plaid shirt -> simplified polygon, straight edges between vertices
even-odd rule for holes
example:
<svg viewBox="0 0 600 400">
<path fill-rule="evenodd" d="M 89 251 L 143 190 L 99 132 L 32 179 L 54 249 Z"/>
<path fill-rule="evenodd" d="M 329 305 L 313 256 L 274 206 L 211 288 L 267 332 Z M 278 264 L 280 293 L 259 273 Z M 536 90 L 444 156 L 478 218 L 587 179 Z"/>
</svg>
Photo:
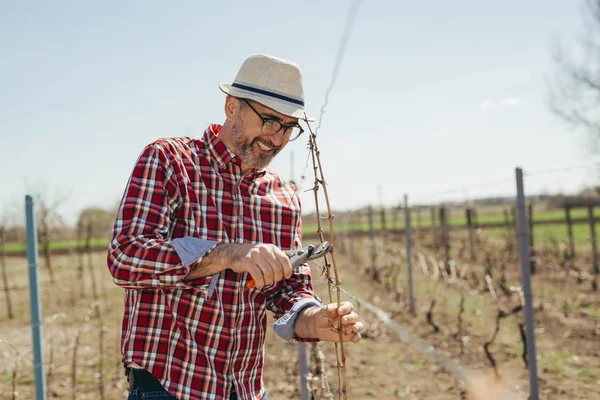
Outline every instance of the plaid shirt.
<svg viewBox="0 0 600 400">
<path fill-rule="evenodd" d="M 291 314 L 297 313 L 299 304 L 308 305 L 321 303 L 312 288 L 310 269 L 306 264 L 296 269 L 291 278 L 259 290 L 244 288 L 249 274 L 238 274 L 227 268 L 214 276 L 183 282 L 198 257 L 188 261 L 182 245 L 176 246 L 178 240 L 193 239 L 205 244 L 245 242 L 274 244 L 284 250 L 301 247 L 300 203 L 291 184 L 268 170 L 259 170 L 243 177 L 241 170 L 241 162 L 218 138 L 220 126 L 211 124 L 201 140 L 186 137 L 161 139 L 145 147 L 134 168 L 126 188 L 113 230 L 108 256 L 108 266 L 115 283 L 125 289 L 125 309 L 122 329 L 121 348 L 124 362 L 139 365 L 157 377 L 168 391 L 179 399 L 228 399 L 231 391 L 235 390 L 240 399 L 259 399 L 266 393 L 262 380 L 266 326 L 266 309 L 271 310 L 279 321 L 289 322 Z"/>
</svg>

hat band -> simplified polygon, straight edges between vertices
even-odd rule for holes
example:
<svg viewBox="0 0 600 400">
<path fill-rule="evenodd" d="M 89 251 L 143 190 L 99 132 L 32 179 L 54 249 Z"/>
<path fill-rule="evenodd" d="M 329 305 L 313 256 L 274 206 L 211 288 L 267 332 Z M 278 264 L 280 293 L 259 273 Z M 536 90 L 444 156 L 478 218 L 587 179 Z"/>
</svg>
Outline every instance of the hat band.
<svg viewBox="0 0 600 400">
<path fill-rule="evenodd" d="M 240 89 L 265 95 L 271 97 L 286 101 L 291 103 L 299 105 L 304 106 L 304 101 L 295 99 L 269 91 L 248 86 L 236 83 L 234 83 L 230 86 Z"/>
</svg>

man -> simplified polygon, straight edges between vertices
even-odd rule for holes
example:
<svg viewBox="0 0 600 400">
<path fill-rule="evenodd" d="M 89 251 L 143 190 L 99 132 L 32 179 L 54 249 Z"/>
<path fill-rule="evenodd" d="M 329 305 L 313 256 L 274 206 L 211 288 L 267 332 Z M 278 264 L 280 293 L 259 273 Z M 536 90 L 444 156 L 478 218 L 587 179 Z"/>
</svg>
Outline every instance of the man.
<svg viewBox="0 0 600 400">
<path fill-rule="evenodd" d="M 145 147 L 134 168 L 125 191 L 114 227 L 108 255 L 108 266 L 116 284 L 125 288 L 125 310 L 122 328 L 121 350 L 130 386 L 129 400 L 147 398 L 150 394 L 168 399 L 267 399 L 262 377 L 267 308 L 275 314 L 275 333 L 287 340 L 310 341 L 338 341 L 336 327 L 340 315 L 345 341 L 358 342 L 363 325 L 349 303 L 323 305 L 312 289 L 310 269 L 306 264 L 293 270 L 284 251 L 301 247 L 300 203 L 293 186 L 265 167 L 285 145 L 303 133 L 298 121 L 306 118 L 301 73 L 296 64 L 267 55 L 253 55 L 245 61 L 232 84 L 219 85 L 227 95 L 224 108 L 226 120 L 223 126 L 210 125 L 201 139 L 181 137 L 158 140 Z"/>
</svg>

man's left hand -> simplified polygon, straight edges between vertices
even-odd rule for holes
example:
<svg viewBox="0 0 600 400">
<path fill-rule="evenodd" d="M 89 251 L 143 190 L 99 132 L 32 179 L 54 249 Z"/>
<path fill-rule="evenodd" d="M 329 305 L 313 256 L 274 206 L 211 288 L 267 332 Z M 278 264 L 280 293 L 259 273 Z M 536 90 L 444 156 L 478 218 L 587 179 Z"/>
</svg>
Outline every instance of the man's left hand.
<svg viewBox="0 0 600 400">
<path fill-rule="evenodd" d="M 344 301 L 339 306 L 335 303 L 325 305 L 319 308 L 315 307 L 310 309 L 311 319 L 312 336 L 322 341 L 333 342 L 340 342 L 339 325 L 341 316 L 341 330 L 343 333 L 343 341 L 348 342 L 350 341 L 356 343 L 361 339 L 361 333 L 364 327 L 362 322 L 360 322 L 358 316 L 354 311 L 354 307 L 352 303 Z"/>
</svg>

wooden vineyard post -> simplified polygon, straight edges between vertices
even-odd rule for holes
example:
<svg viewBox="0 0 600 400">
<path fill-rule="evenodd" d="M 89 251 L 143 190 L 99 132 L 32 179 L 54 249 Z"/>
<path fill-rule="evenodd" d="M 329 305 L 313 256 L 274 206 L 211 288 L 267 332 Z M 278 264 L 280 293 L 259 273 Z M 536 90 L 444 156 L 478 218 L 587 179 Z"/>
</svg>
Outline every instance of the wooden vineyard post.
<svg viewBox="0 0 600 400">
<path fill-rule="evenodd" d="M 431 207 L 431 229 L 433 241 L 433 247 L 435 251 L 438 251 L 439 247 L 439 242 L 437 233 L 436 228 L 436 212 L 435 207 Z"/>
<path fill-rule="evenodd" d="M 468 230 L 469 241 L 470 253 L 470 257 L 471 261 L 475 261 L 476 258 L 475 253 L 474 246 L 473 231 L 472 210 L 473 209 L 466 209 L 466 215 Z"/>
<path fill-rule="evenodd" d="M 592 249 L 593 265 L 593 274 L 594 276 L 592 286 L 595 292 L 597 289 L 597 280 L 599 273 L 598 253 L 597 248 L 595 226 L 594 207 L 591 203 L 588 207 L 588 217 L 590 229 L 590 233 Z"/>
<path fill-rule="evenodd" d="M 369 206 L 368 211 L 368 216 L 370 233 L 371 247 L 371 253 L 372 259 L 370 273 L 373 280 L 377 282 L 380 282 L 379 272 L 377 266 L 377 257 L 375 236 L 374 223 L 374 211 L 372 206 Z"/>
<path fill-rule="evenodd" d="M 568 232 L 569 244 L 570 254 L 570 258 L 573 259 L 575 255 L 575 250 L 573 232 L 572 222 L 571 215 L 571 206 L 566 204 L 565 209 L 565 215 L 567 223 Z"/>
<path fill-rule="evenodd" d="M 409 306 L 410 312 L 413 316 L 415 315 L 414 296 L 413 284 L 412 267 L 412 247 L 410 217 L 410 209 L 408 205 L 408 195 L 404 195 L 405 226 L 406 248 L 407 256 L 408 272 L 409 294 Z"/>
<path fill-rule="evenodd" d="M 349 252 L 352 259 L 355 259 L 354 242 L 354 235 L 353 216 L 353 212 L 349 210 L 348 216 L 348 220 L 349 228 L 348 226 L 349 240 Z"/>
<path fill-rule="evenodd" d="M 504 224 L 507 231 L 507 237 L 509 234 L 510 226 L 510 222 L 508 212 L 506 209 L 503 209 L 503 212 Z"/>
<path fill-rule="evenodd" d="M 446 208 L 441 206 L 439 216 L 442 244 L 444 251 L 444 259 L 445 257 L 444 263 L 447 273 L 450 274 L 450 247 L 448 235 Z"/>
</svg>

